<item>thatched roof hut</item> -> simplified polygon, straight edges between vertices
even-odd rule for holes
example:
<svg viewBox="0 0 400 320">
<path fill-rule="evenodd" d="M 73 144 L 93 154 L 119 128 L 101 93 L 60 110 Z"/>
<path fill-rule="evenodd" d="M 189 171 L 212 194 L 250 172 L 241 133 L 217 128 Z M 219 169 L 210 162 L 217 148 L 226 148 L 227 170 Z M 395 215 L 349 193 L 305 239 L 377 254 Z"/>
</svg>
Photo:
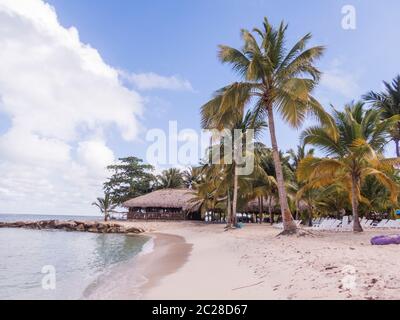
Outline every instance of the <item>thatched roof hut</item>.
<svg viewBox="0 0 400 320">
<path fill-rule="evenodd" d="M 129 208 L 128 219 L 156 219 L 175 220 L 196 219 L 200 216 L 198 212 L 200 207 L 194 203 L 195 196 L 192 190 L 184 189 L 162 189 L 127 201 L 123 205 L 128 208 Z"/>
</svg>

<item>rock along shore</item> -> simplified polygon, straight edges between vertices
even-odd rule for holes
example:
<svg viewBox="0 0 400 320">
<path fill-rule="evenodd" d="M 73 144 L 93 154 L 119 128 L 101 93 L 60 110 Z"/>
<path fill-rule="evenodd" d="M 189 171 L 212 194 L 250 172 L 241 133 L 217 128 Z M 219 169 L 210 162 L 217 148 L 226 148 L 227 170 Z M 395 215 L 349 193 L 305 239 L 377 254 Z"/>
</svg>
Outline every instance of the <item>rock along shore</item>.
<svg viewBox="0 0 400 320">
<path fill-rule="evenodd" d="M 112 222 L 88 221 L 69 221 L 47 220 L 41 221 L 29 221 L 7 222 L 0 222 L 0 228 L 17 228 L 37 230 L 49 230 L 54 229 L 68 231 L 99 233 L 128 234 L 137 234 L 145 232 L 145 230 L 140 228 L 132 227 L 126 227 L 120 224 Z"/>
</svg>

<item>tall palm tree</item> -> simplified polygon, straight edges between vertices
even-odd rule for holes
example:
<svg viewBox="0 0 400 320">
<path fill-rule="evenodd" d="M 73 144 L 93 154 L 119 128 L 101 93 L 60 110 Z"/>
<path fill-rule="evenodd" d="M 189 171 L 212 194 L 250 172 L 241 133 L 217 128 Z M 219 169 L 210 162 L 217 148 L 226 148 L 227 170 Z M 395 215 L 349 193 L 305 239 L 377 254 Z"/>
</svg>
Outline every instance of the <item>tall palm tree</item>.
<svg viewBox="0 0 400 320">
<path fill-rule="evenodd" d="M 331 119 L 323 108 L 311 94 L 319 80 L 320 76 L 319 70 L 314 66 L 314 62 L 323 55 L 324 47 L 318 46 L 306 49 L 307 43 L 311 38 L 311 34 L 304 35 L 290 50 L 286 50 L 286 37 L 287 25 L 282 22 L 277 29 L 272 26 L 265 17 L 262 30 L 254 29 L 252 33 L 246 30 L 242 30 L 243 48 L 239 50 L 228 46 L 220 45 L 219 56 L 222 63 L 228 63 L 236 70 L 243 80 L 226 87 L 224 89 L 236 93 L 228 97 L 239 97 L 247 103 L 254 101 L 256 113 L 267 116 L 271 140 L 278 187 L 280 205 L 284 224 L 284 233 L 292 233 L 296 231 L 296 226 L 289 208 L 282 169 L 282 165 L 279 158 L 279 151 L 276 134 L 274 112 L 278 112 L 289 125 L 296 128 L 300 127 L 308 114 L 312 114 L 324 123 L 332 124 Z M 228 98 L 222 98 L 219 108 L 223 109 L 233 102 Z"/>
<path fill-rule="evenodd" d="M 400 75 L 399 75 L 390 83 L 384 81 L 385 91 L 379 93 L 372 91 L 368 93 L 363 97 L 365 101 L 370 102 L 376 108 L 381 111 L 381 115 L 382 119 L 389 119 L 396 115 L 400 115 Z M 396 149 L 396 153 L 397 157 L 400 157 L 400 121 L 393 126 L 393 128 L 391 131 L 391 135 L 392 139 L 395 143 Z"/>
<path fill-rule="evenodd" d="M 184 183 L 183 179 L 182 174 L 179 169 L 173 168 L 169 168 L 171 169 L 165 170 L 161 173 L 163 174 L 157 176 L 157 185 L 158 189 L 178 189 L 183 187 Z"/>
<path fill-rule="evenodd" d="M 303 132 L 302 137 L 304 143 L 314 145 L 326 153 L 327 158 L 319 158 L 312 156 L 307 157 L 301 161 L 297 172 L 299 180 L 307 182 L 307 186 L 311 189 L 322 187 L 339 182 L 349 192 L 354 220 L 354 232 L 363 232 L 359 220 L 359 204 L 361 197 L 361 188 L 366 178 L 373 175 L 380 183 L 390 191 L 392 201 L 397 202 L 398 186 L 388 175 L 394 170 L 393 166 L 400 159 L 383 159 L 383 152 L 390 129 L 396 119 L 380 121 L 380 112 L 372 109 L 365 111 L 363 102 L 345 106 L 344 112 L 334 111 L 334 117 L 338 138 L 334 138 L 326 127 L 321 126 L 311 127 Z"/>
<path fill-rule="evenodd" d="M 108 221 L 110 215 L 113 211 L 118 205 L 119 204 L 114 203 L 109 193 L 106 193 L 104 197 L 105 198 L 97 198 L 97 201 L 92 203 L 92 205 L 93 205 L 99 208 L 99 209 L 104 216 L 104 221 Z"/>
</svg>

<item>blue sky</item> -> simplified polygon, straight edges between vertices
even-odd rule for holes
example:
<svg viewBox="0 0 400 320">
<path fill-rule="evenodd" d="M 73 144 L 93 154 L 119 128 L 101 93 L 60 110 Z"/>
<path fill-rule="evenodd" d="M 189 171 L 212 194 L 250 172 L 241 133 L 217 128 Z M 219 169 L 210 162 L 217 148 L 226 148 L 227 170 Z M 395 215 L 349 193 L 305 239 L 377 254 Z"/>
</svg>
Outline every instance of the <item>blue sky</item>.
<svg viewBox="0 0 400 320">
<path fill-rule="evenodd" d="M 219 44 L 241 47 L 240 30 L 260 26 L 265 15 L 274 25 L 283 20 L 289 23 L 288 46 L 308 32 L 313 32 L 312 45 L 326 45 L 327 51 L 318 64 L 324 75 L 315 95 L 326 106 L 333 104 L 339 108 L 370 90 L 381 90 L 383 80 L 389 81 L 400 73 L 400 43 L 398 39 L 400 3 L 396 0 L 330 0 L 278 1 L 256 0 L 206 0 L 198 1 L 170 0 L 166 1 L 98 0 L 0 0 L 0 176 L 0 200 L 4 213 L 49 213 L 88 214 L 96 212 L 89 204 L 102 193 L 101 185 L 108 173 L 103 168 L 117 158 L 132 155 L 145 158 L 149 142 L 145 141 L 146 132 L 154 128 L 167 129 L 169 120 L 177 120 L 179 130 L 188 128 L 199 130 L 199 107 L 207 101 L 215 90 L 238 79 L 227 65 L 221 65 L 217 58 L 217 48 Z M 278 121 L 277 132 L 279 144 L 284 151 L 297 146 L 299 133 Z M 356 11 L 356 30 L 342 29 L 342 7 L 352 5 Z M 394 155 L 393 146 L 389 145 L 387 154 Z M 264 142 L 269 145 L 268 134 L 264 135 Z"/>
<path fill-rule="evenodd" d="M 108 64 L 134 72 L 154 72 L 165 75 L 179 75 L 193 84 L 194 92 L 168 92 L 157 90 L 145 93 L 151 98 L 145 109 L 143 122 L 147 128 L 167 128 L 167 120 L 177 120 L 179 128 L 199 128 L 199 108 L 210 96 L 214 90 L 237 79 L 228 66 L 221 65 L 216 58 L 217 44 L 226 44 L 240 48 L 240 29 L 259 26 L 266 15 L 275 25 L 283 19 L 289 23 L 289 44 L 308 32 L 313 32 L 313 44 L 324 44 L 327 48 L 326 54 L 319 64 L 322 71 L 333 72 L 338 77 L 343 76 L 342 85 L 347 88 L 348 94 L 322 85 L 316 93 L 325 106 L 331 103 L 338 107 L 371 89 L 380 89 L 382 80 L 391 80 L 400 71 L 398 32 L 400 25 L 398 18 L 400 3 L 395 0 L 376 1 L 372 0 L 348 1 L 329 0 L 325 1 L 314 0 L 298 1 L 237 0 L 197 1 L 136 1 L 126 0 L 112 1 L 50 0 L 57 10 L 61 23 L 65 26 L 77 26 L 82 42 L 89 43 L 98 50 Z M 345 30 L 341 29 L 342 7 L 349 4 L 357 9 L 357 30 Z M 113 136 L 114 149 L 121 155 L 134 154 L 145 157 L 143 146 L 123 143 L 117 136 Z M 283 150 L 297 145 L 296 132 L 281 128 L 277 134 Z"/>
</svg>

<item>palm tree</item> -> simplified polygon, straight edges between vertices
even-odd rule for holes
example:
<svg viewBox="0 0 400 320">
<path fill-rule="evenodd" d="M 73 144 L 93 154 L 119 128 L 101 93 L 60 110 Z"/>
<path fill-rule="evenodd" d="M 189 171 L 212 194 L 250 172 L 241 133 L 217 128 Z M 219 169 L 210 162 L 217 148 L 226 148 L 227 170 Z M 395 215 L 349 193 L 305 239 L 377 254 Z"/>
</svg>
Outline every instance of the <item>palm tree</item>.
<svg viewBox="0 0 400 320">
<path fill-rule="evenodd" d="M 393 171 L 393 166 L 399 159 L 383 159 L 383 152 L 389 132 L 394 120 L 398 122 L 397 118 L 384 121 L 380 120 L 381 116 L 380 112 L 372 109 L 365 111 L 363 102 L 346 106 L 344 112 L 334 111 L 334 117 L 338 138 L 333 137 L 330 130 L 323 126 L 311 127 L 303 132 L 302 137 L 304 143 L 314 145 L 326 153 L 327 158 L 318 158 L 310 155 L 301 161 L 297 173 L 299 180 L 307 182 L 307 188 L 315 189 L 339 182 L 349 193 L 354 221 L 354 232 L 363 232 L 359 220 L 359 202 L 361 198 L 361 188 L 366 178 L 373 175 L 381 184 L 389 190 L 393 202 L 397 202 L 398 186 L 390 177 L 389 173 Z"/>
<path fill-rule="evenodd" d="M 201 172 L 199 178 L 196 183 L 192 185 L 193 191 L 192 190 L 193 196 L 191 202 L 194 206 L 198 206 L 203 217 L 206 212 L 210 211 L 214 214 L 218 201 L 217 186 L 216 180 L 212 179 L 210 170 L 208 166 L 203 166 L 200 168 Z"/>
<path fill-rule="evenodd" d="M 236 225 L 236 214 L 238 202 L 239 174 L 238 170 L 240 165 L 237 162 L 237 156 L 240 152 L 244 156 L 250 156 L 249 150 L 244 150 L 243 145 L 245 145 L 246 134 L 252 129 L 256 140 L 267 125 L 258 114 L 252 113 L 248 109 L 246 113 L 245 107 L 248 102 L 249 96 L 242 96 L 240 92 L 234 85 L 220 89 L 216 92 L 214 98 L 201 107 L 202 125 L 203 129 L 215 129 L 222 132 L 224 130 L 229 132 L 232 139 L 232 143 L 231 148 L 232 152 L 231 156 L 232 160 L 232 164 L 226 164 L 226 169 L 233 178 L 232 207 L 232 213 L 229 217 L 228 226 Z M 230 200 L 230 192 L 228 192 L 228 203 Z M 225 147 L 224 149 L 224 156 L 227 156 Z M 221 149 L 220 144 L 216 148 Z M 240 136 L 237 138 L 238 132 Z"/>
<path fill-rule="evenodd" d="M 296 172 L 300 162 L 305 158 L 308 156 L 313 155 L 315 151 L 316 150 L 312 149 L 307 150 L 307 146 L 304 144 L 302 144 L 297 146 L 297 150 L 295 151 L 292 149 L 289 150 L 288 153 L 291 159 L 292 163 L 291 162 L 292 172 Z"/>
<path fill-rule="evenodd" d="M 188 189 L 193 189 L 193 188 L 199 180 L 200 178 L 200 168 L 196 167 L 188 167 L 182 174 L 183 182 L 185 187 Z"/>
<path fill-rule="evenodd" d="M 317 189 L 318 191 L 318 195 L 317 197 L 319 200 L 317 207 L 321 214 L 331 216 L 334 211 L 336 219 L 341 220 L 344 215 L 346 214 L 346 210 L 349 209 L 351 210 L 351 204 L 349 200 L 349 194 L 347 190 L 339 183 L 335 183 L 326 187 Z"/>
<path fill-rule="evenodd" d="M 97 206 L 104 216 L 104 221 L 108 221 L 110 215 L 113 211 L 118 205 L 119 204 L 114 203 L 109 193 L 106 193 L 104 197 L 105 198 L 97 198 L 97 201 L 92 203 L 92 205 Z"/>
<path fill-rule="evenodd" d="M 310 227 L 311 226 L 314 215 L 316 208 L 318 194 L 318 190 L 303 190 L 304 184 L 300 181 L 294 176 L 293 181 L 289 185 L 289 192 L 294 196 L 294 200 L 296 211 L 296 216 L 300 211 L 300 204 L 306 205 L 309 215 L 308 223 Z M 314 154 L 314 149 L 306 150 L 306 144 L 302 144 L 298 146 L 296 151 L 292 150 L 292 149 L 288 151 L 291 161 L 290 167 L 291 167 L 293 174 L 297 171 L 299 164 L 305 157 L 310 156 Z"/>
<path fill-rule="evenodd" d="M 242 35 L 244 47 L 240 50 L 227 46 L 220 46 L 219 57 L 222 63 L 230 63 L 232 67 L 242 77 L 242 82 L 236 82 L 224 89 L 236 93 L 227 97 L 240 97 L 241 101 L 248 103 L 254 100 L 256 113 L 267 116 L 271 140 L 278 187 L 279 199 L 284 225 L 284 233 L 291 233 L 296 232 L 296 227 L 288 205 L 286 188 L 280 160 L 275 127 L 274 112 L 278 112 L 289 125 L 296 128 L 300 127 L 309 113 L 313 114 L 318 119 L 327 124 L 332 124 L 331 118 L 311 94 L 320 77 L 320 72 L 313 64 L 323 53 L 325 47 L 319 46 L 306 49 L 307 43 L 311 38 L 311 34 L 307 34 L 296 43 L 290 50 L 285 50 L 287 25 L 283 21 L 276 30 L 265 17 L 262 31 L 254 28 L 253 33 L 242 29 Z M 228 98 L 222 98 L 219 108 L 223 109 L 229 106 L 233 101 Z"/>
<path fill-rule="evenodd" d="M 184 183 L 183 179 L 182 174 L 179 169 L 173 168 L 169 169 L 162 172 L 162 174 L 157 176 L 157 188 L 160 189 L 178 189 L 183 187 Z"/>
<path fill-rule="evenodd" d="M 365 215 L 372 213 L 370 212 L 381 213 L 389 212 L 394 209 L 395 209 L 392 201 L 390 201 L 390 195 L 387 189 L 383 186 L 379 182 L 375 177 L 367 177 L 361 189 L 360 213 L 361 211 Z M 398 171 L 396 170 L 393 175 L 389 177 L 399 185 Z"/>
<path fill-rule="evenodd" d="M 272 214 L 272 202 L 276 203 L 277 193 L 277 186 L 276 179 L 274 175 L 269 175 L 269 171 L 265 169 L 269 167 L 265 165 L 266 159 L 270 153 L 270 149 L 266 148 L 263 144 L 257 143 L 255 147 L 255 171 L 254 169 L 253 174 L 246 178 L 246 179 L 250 181 L 251 186 L 250 191 L 245 197 L 248 201 L 256 199 L 258 200 L 260 218 L 261 224 L 263 220 L 262 217 L 264 205 L 264 201 L 267 201 L 268 210 L 270 215 L 270 220 L 271 224 L 273 223 Z"/>
<path fill-rule="evenodd" d="M 390 83 L 384 82 L 385 90 L 384 92 L 378 93 L 371 91 L 364 96 L 364 100 L 371 103 L 376 108 L 381 111 L 381 115 L 382 119 L 389 119 L 396 115 L 400 115 L 400 74 Z M 400 157 L 400 121 L 393 126 L 393 128 L 391 131 L 391 135 L 392 139 L 395 143 L 396 149 L 396 153 L 397 157 Z"/>
<path fill-rule="evenodd" d="M 276 182 L 276 176 L 275 164 L 272 150 L 268 148 L 256 148 L 260 153 L 260 165 L 267 176 L 274 177 Z M 270 219 L 270 223 L 273 224 L 274 220 L 275 203 L 279 202 L 279 194 L 278 190 L 277 183 L 273 184 L 270 184 L 266 190 L 267 194 L 266 200 Z M 286 187 L 290 186 L 294 178 L 294 174 L 289 162 L 289 157 L 285 156 L 282 152 L 279 152 L 280 164 L 281 162 L 284 180 L 289 183 L 284 183 Z"/>
</svg>

